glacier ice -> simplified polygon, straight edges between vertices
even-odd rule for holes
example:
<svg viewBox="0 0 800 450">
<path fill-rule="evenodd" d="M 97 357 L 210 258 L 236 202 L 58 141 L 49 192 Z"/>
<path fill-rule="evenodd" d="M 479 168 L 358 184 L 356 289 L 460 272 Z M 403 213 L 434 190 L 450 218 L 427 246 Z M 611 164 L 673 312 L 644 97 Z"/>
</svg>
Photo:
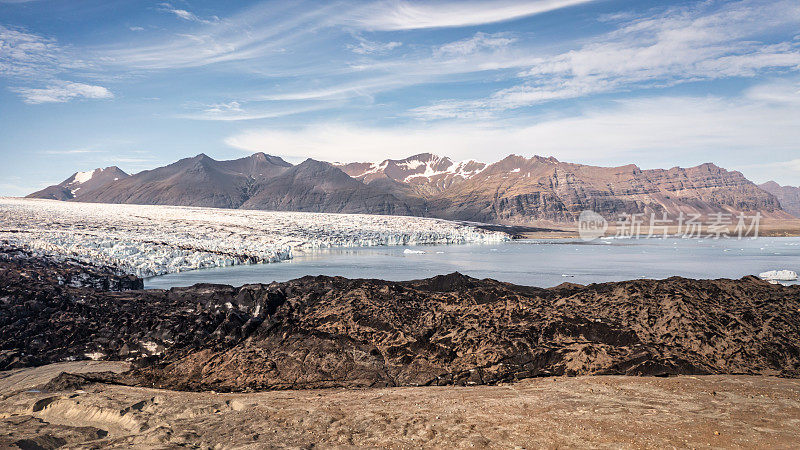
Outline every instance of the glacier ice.
<svg viewBox="0 0 800 450">
<path fill-rule="evenodd" d="M 394 245 L 446 244 L 497 242 L 508 240 L 508 235 L 445 220 L 402 216 L 259 211 L 172 206 L 133 205 L 84 203 L 36 199 L 0 198 L 0 240 L 35 251 L 80 259 L 97 264 L 114 266 L 126 272 L 145 277 L 202 268 L 275 262 L 292 258 L 295 253 L 319 248 Z"/>
<path fill-rule="evenodd" d="M 792 281 L 798 279 L 798 275 L 796 272 L 789 270 L 774 270 L 765 272 L 759 274 L 759 278 L 770 281 Z"/>
</svg>

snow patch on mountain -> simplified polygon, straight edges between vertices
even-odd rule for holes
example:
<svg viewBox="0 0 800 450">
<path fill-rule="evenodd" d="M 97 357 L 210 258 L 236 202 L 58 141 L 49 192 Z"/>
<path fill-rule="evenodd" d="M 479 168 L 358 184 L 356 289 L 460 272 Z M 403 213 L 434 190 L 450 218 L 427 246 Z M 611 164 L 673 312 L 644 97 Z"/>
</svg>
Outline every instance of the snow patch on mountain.
<svg viewBox="0 0 800 450">
<path fill-rule="evenodd" d="M 372 164 L 362 173 L 353 176 L 353 178 L 359 178 L 364 177 L 368 175 L 381 172 L 386 169 L 388 163 L 388 159 L 387 161 L 370 163 Z"/>
<path fill-rule="evenodd" d="M 486 165 L 471 159 L 457 162 L 451 162 L 444 170 L 436 170 L 433 168 L 443 160 L 439 159 L 426 162 L 420 161 L 414 161 L 418 163 L 416 167 L 425 166 L 424 172 L 410 175 L 406 177 L 403 181 L 408 182 L 416 178 L 426 178 L 429 180 L 436 176 L 445 176 L 449 175 L 456 176 L 467 179 L 479 173 L 485 169 Z M 474 168 L 472 170 L 468 170 L 471 164 Z"/>
<path fill-rule="evenodd" d="M 77 172 L 74 176 L 74 183 L 81 184 L 85 183 L 93 178 L 95 172 L 96 172 L 101 169 L 96 169 L 92 171 L 81 172 Z"/>
<path fill-rule="evenodd" d="M 414 160 L 410 161 L 397 163 L 398 166 L 405 167 L 405 168 L 410 170 L 414 170 L 422 166 L 426 166 L 426 169 L 429 168 L 429 164 L 425 162 L 417 160 Z"/>
</svg>

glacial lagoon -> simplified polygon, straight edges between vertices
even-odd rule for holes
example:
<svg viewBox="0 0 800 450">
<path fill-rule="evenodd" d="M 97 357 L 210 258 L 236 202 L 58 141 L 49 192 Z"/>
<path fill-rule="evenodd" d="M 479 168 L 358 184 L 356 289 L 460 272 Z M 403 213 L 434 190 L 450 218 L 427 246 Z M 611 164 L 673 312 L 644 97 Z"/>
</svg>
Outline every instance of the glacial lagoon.
<svg viewBox="0 0 800 450">
<path fill-rule="evenodd" d="M 523 285 L 550 287 L 566 282 L 584 284 L 645 278 L 666 278 L 675 275 L 694 278 L 735 278 L 777 269 L 786 269 L 800 272 L 800 237 L 761 237 L 754 239 L 689 239 L 675 238 L 605 239 L 586 242 L 579 240 L 519 240 L 509 242 L 482 244 L 358 247 L 325 249 L 297 252 L 292 260 L 266 264 L 233 266 L 176 273 L 145 279 L 145 288 L 165 288 L 203 283 L 216 283 L 235 285 L 289 280 L 307 275 L 321 275 L 398 280 L 418 279 L 457 271 L 476 278 L 490 278 Z"/>
</svg>

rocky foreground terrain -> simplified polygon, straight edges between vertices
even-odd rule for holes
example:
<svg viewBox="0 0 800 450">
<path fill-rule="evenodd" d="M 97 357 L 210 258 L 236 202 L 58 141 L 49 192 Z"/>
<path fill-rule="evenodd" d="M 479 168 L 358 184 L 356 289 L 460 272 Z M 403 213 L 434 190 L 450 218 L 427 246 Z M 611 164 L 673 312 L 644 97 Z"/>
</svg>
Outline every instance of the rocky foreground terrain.
<svg viewBox="0 0 800 450">
<path fill-rule="evenodd" d="M 451 274 L 407 283 L 311 276 L 287 282 L 241 286 L 204 285 L 166 290 L 142 290 L 139 278 L 66 258 L 48 257 L 5 245 L 0 248 L 0 448 L 72 448 L 141 447 L 256 448 L 288 446 L 480 447 L 499 448 L 540 446 L 637 448 L 696 447 L 791 448 L 800 437 L 800 287 L 776 286 L 750 276 L 737 280 L 644 280 L 583 286 L 567 284 L 546 290 Z"/>
<path fill-rule="evenodd" d="M 477 280 L 456 273 L 417 281 L 350 280 L 339 277 L 306 277 L 282 283 L 246 285 L 241 287 L 199 284 L 185 289 L 108 291 L 105 286 L 140 287 L 129 277 L 114 278 L 101 268 L 63 263 L 5 246 L 0 265 L 0 370 L 80 359 L 128 360 L 136 363 L 136 370 L 101 380 L 118 383 L 188 390 L 236 391 L 307 388 L 493 384 L 550 375 L 591 375 L 754 374 L 800 377 L 800 287 L 773 285 L 750 276 L 739 280 L 693 280 L 674 277 L 664 280 L 641 280 L 583 286 L 568 284 L 548 289 L 512 285 L 491 280 Z"/>
</svg>

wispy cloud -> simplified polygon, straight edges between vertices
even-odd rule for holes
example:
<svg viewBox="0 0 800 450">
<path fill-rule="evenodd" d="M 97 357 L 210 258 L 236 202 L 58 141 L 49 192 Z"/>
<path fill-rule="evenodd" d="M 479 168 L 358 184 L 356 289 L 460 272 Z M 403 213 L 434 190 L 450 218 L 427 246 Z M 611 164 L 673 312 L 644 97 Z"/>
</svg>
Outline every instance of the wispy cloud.
<svg viewBox="0 0 800 450">
<path fill-rule="evenodd" d="M 79 149 L 55 150 L 46 150 L 39 153 L 50 155 L 73 155 L 86 154 L 101 153 L 105 153 L 104 151 L 84 148 Z"/>
<path fill-rule="evenodd" d="M 358 44 L 354 45 L 349 45 L 346 47 L 355 53 L 364 55 L 371 54 L 382 54 L 390 51 L 398 47 L 402 46 L 402 42 L 395 41 L 385 42 L 371 41 L 360 36 L 356 35 L 356 39 L 358 40 Z"/>
<path fill-rule="evenodd" d="M 80 83 L 59 80 L 53 82 L 46 87 L 42 88 L 17 87 L 11 88 L 12 91 L 18 93 L 27 104 L 58 103 L 66 102 L 75 98 L 96 99 L 109 99 L 115 96 L 105 87 Z"/>
<path fill-rule="evenodd" d="M 524 49 L 511 49 L 512 45 L 516 42 L 516 38 L 504 33 L 488 34 L 479 32 L 469 38 L 424 48 L 413 53 L 407 53 L 377 60 L 371 59 L 351 63 L 343 69 L 327 68 L 327 73 L 323 70 L 316 74 L 322 83 L 328 80 L 328 84 L 312 89 L 308 88 L 306 83 L 294 90 L 287 86 L 283 92 L 266 94 L 256 97 L 261 99 L 276 100 L 319 100 L 367 97 L 401 88 L 429 83 L 462 81 L 466 78 L 480 79 L 486 73 L 512 69 L 517 71 L 529 67 L 533 57 Z"/>
<path fill-rule="evenodd" d="M 257 102 L 247 107 L 240 102 L 236 101 L 231 101 L 201 106 L 192 112 L 177 115 L 176 117 L 185 119 L 209 121 L 242 121 L 282 117 L 319 110 L 334 106 L 333 104 L 321 104 L 319 103 L 295 106 L 296 105 L 276 104 Z"/>
<path fill-rule="evenodd" d="M 470 26 L 500 22 L 521 18 L 579 4 L 586 3 L 593 0 L 540 0 L 518 1 L 457 1 L 435 2 L 389 0 L 370 4 L 352 13 L 346 22 L 364 29 L 385 31 Z"/>
<path fill-rule="evenodd" d="M 16 28 L 10 28 L 0 25 L 0 75 L 27 86 L 10 87 L 10 90 L 20 95 L 26 103 L 33 104 L 68 101 L 74 98 L 84 98 L 99 99 L 112 98 L 113 94 L 106 87 L 59 79 L 59 77 L 73 70 L 87 70 L 92 66 L 75 55 L 71 49 L 62 46 L 54 39 L 45 37 Z"/>
<path fill-rule="evenodd" d="M 787 79 L 756 85 L 746 90 L 745 94 L 747 98 L 757 101 L 762 101 L 766 102 L 800 106 L 800 81 Z"/>
<path fill-rule="evenodd" d="M 215 64 L 245 61 L 259 61 L 263 67 L 266 59 L 278 63 L 287 46 L 310 45 L 324 37 L 314 36 L 315 32 L 326 25 L 333 12 L 342 10 L 339 5 L 333 4 L 301 9 L 289 2 L 283 5 L 259 4 L 245 9 L 222 20 L 202 22 L 195 32 L 170 36 L 147 36 L 147 40 L 131 43 L 112 44 L 96 49 L 107 64 L 142 69 L 175 69 L 207 66 Z"/>
<path fill-rule="evenodd" d="M 756 94 L 739 99 L 701 96 L 655 97 L 614 101 L 610 106 L 586 108 L 573 115 L 557 117 L 541 116 L 520 121 L 500 121 L 494 120 L 442 122 L 391 127 L 366 127 L 353 124 L 318 124 L 296 129 L 256 129 L 236 134 L 226 139 L 228 145 L 248 151 L 267 151 L 290 157 L 310 156 L 325 160 L 374 160 L 375 148 L 381 148 L 381 156 L 402 157 L 413 151 L 440 153 L 446 148 L 449 156 L 493 161 L 509 153 L 551 155 L 563 160 L 610 165 L 636 162 L 650 167 L 669 166 L 676 164 L 697 164 L 711 160 L 732 160 L 734 154 L 745 160 L 756 154 L 770 154 L 770 158 L 781 159 L 796 153 L 800 135 L 800 111 L 794 105 L 765 100 Z M 763 177 L 763 173 L 753 170 L 754 177 Z"/>
<path fill-rule="evenodd" d="M 586 97 L 601 93 L 657 88 L 702 80 L 736 77 L 755 77 L 770 71 L 793 71 L 800 68 L 800 39 L 767 44 L 756 39 L 775 30 L 800 23 L 800 12 L 796 3 L 782 0 L 766 4 L 747 0 L 723 5 L 705 3 L 679 8 L 661 8 L 656 12 L 607 16 L 602 19 L 614 30 L 565 45 L 574 50 L 547 55 L 533 43 L 513 34 L 476 32 L 471 37 L 429 47 L 427 52 L 409 46 L 402 54 L 351 62 L 344 78 L 335 68 L 323 67 L 315 75 L 323 86 L 312 89 L 304 88 L 262 96 L 269 98 L 304 100 L 334 95 L 338 97 L 373 95 L 404 87 L 428 83 L 447 83 L 484 79 L 490 72 L 495 79 L 517 80 L 515 85 L 498 90 L 486 97 L 471 99 L 441 99 L 410 109 L 409 115 L 427 120 L 446 119 L 485 118 L 502 111 L 558 100 Z"/>
<path fill-rule="evenodd" d="M 0 75 L 10 77 L 37 77 L 50 76 L 62 72 L 67 69 L 86 68 L 88 64 L 72 53 L 70 49 L 60 46 L 55 39 L 45 37 L 32 33 L 20 28 L 14 28 L 0 25 Z"/>
<path fill-rule="evenodd" d="M 480 50 L 489 49 L 495 49 L 505 47 L 512 43 L 517 39 L 508 37 L 506 33 L 487 34 L 478 31 L 473 37 L 466 39 L 453 42 L 440 46 L 435 52 L 442 55 L 468 55 Z"/>
<path fill-rule="evenodd" d="M 674 9 L 646 18 L 628 19 L 615 30 L 574 50 L 529 61 L 530 67 L 519 73 L 522 84 L 498 91 L 488 98 L 466 101 L 447 100 L 413 110 L 412 114 L 422 118 L 460 117 L 481 111 L 495 111 L 531 105 L 557 99 L 573 98 L 631 88 L 661 87 L 693 81 L 735 77 L 751 77 L 770 70 L 800 70 L 800 41 L 796 40 L 767 44 L 758 41 L 753 38 L 776 27 L 800 23 L 800 6 L 795 2 L 782 1 L 771 3 L 745 1 L 730 4 L 721 9 L 710 12 L 708 4 L 687 8 Z"/>
<path fill-rule="evenodd" d="M 184 9 L 180 9 L 175 7 L 169 3 L 160 3 L 160 10 L 173 14 L 177 17 L 183 20 L 205 24 L 210 24 L 218 22 L 220 20 L 218 16 L 213 16 L 208 19 L 204 19 L 199 17 L 195 14 L 191 12 Z"/>
</svg>

